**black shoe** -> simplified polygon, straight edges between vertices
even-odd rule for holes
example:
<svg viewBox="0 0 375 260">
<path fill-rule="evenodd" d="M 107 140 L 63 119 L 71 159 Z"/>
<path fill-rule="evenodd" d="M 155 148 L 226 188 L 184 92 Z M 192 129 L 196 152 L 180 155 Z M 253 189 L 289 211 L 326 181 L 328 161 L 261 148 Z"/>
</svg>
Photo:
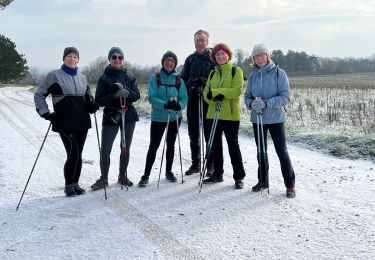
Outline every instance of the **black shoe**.
<svg viewBox="0 0 375 260">
<path fill-rule="evenodd" d="M 235 188 L 238 189 L 243 189 L 244 185 L 243 181 L 241 180 L 235 180 Z"/>
<path fill-rule="evenodd" d="M 101 178 L 97 180 L 91 187 L 92 190 L 98 190 L 104 188 L 104 184 L 107 188 L 108 184 L 108 181 L 106 180 L 104 180 Z"/>
<path fill-rule="evenodd" d="M 208 178 L 203 180 L 203 183 L 207 184 L 212 183 L 223 182 L 223 177 L 221 176 L 213 175 Z"/>
<path fill-rule="evenodd" d="M 69 184 L 71 185 L 66 185 L 64 191 L 67 197 L 73 197 L 77 195 L 76 191 L 73 184 Z"/>
<path fill-rule="evenodd" d="M 185 175 L 191 175 L 195 173 L 199 173 L 200 171 L 200 164 L 193 163 L 185 173 Z"/>
<path fill-rule="evenodd" d="M 125 186 L 129 186 L 129 187 L 133 186 L 133 182 L 132 182 L 127 178 L 124 177 L 126 176 L 122 176 L 118 178 L 118 183 Z"/>
<path fill-rule="evenodd" d="M 165 175 L 166 179 L 170 181 L 171 182 L 176 182 L 177 180 L 178 179 L 174 176 L 173 172 L 169 171 L 167 171 Z"/>
<path fill-rule="evenodd" d="M 289 187 L 291 188 L 287 188 L 286 193 L 286 197 L 289 198 L 295 198 L 296 194 L 295 192 L 295 188 L 293 187 Z"/>
<path fill-rule="evenodd" d="M 268 186 L 270 185 L 266 184 L 257 183 L 256 185 L 252 187 L 252 191 L 255 192 L 257 192 L 261 190 L 262 189 L 267 189 L 270 187 Z"/>
<path fill-rule="evenodd" d="M 73 183 L 73 185 L 77 195 L 81 195 L 85 194 L 85 190 L 84 189 L 80 187 L 78 183 Z"/>
<path fill-rule="evenodd" d="M 139 187 L 146 187 L 146 186 L 149 182 L 149 177 L 145 175 L 144 174 L 141 178 L 141 179 L 138 184 Z"/>
</svg>

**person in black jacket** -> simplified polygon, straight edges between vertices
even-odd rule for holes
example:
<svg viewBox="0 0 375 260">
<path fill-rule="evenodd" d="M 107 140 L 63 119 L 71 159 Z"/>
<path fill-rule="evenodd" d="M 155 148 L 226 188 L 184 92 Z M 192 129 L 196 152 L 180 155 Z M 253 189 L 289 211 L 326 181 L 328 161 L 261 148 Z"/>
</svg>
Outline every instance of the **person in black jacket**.
<svg viewBox="0 0 375 260">
<path fill-rule="evenodd" d="M 122 124 L 121 120 L 121 106 L 120 99 L 124 97 L 126 106 L 125 127 L 126 153 L 126 160 L 124 169 L 119 168 L 118 183 L 122 185 L 130 186 L 134 185 L 126 176 L 127 167 L 129 162 L 130 150 L 133 134 L 136 124 L 139 119 L 137 112 L 133 105 L 140 97 L 140 93 L 136 82 L 136 78 L 129 74 L 124 66 L 124 55 L 122 50 L 118 47 L 112 47 L 109 51 L 108 56 L 109 64 L 105 69 L 104 73 L 100 78 L 97 85 L 95 100 L 100 106 L 104 106 L 102 125 L 102 146 L 101 157 L 102 163 L 101 167 L 102 175 L 91 187 L 94 191 L 103 188 L 108 185 L 108 174 L 110 163 L 110 155 L 115 138 Z"/>
<path fill-rule="evenodd" d="M 78 183 L 80 177 L 82 165 L 82 152 L 88 131 L 91 126 L 91 122 L 89 113 L 95 113 L 99 106 L 94 102 L 85 76 L 78 72 L 79 52 L 75 47 L 68 47 L 64 49 L 63 58 L 63 64 L 60 69 L 49 72 L 45 79 L 38 87 L 34 95 L 36 109 L 40 116 L 52 122 L 52 130 L 59 133 L 65 148 L 67 155 L 67 159 L 64 166 L 65 187 L 64 191 L 67 197 L 84 194 L 85 190 L 80 187 Z M 50 112 L 45 98 L 51 93 L 54 112 Z"/>
<path fill-rule="evenodd" d="M 204 134 L 206 141 L 208 140 L 210 131 L 206 117 L 208 105 L 204 100 L 203 103 L 203 111 L 202 115 L 199 115 L 199 101 L 202 96 L 202 92 L 210 72 L 215 67 L 215 63 L 210 59 L 211 51 L 208 47 L 209 32 L 203 30 L 199 30 L 194 34 L 195 52 L 187 57 L 185 61 L 181 76 L 185 83 L 188 91 L 187 119 L 188 125 L 188 130 L 190 141 L 191 157 L 192 163 L 189 169 L 185 173 L 187 176 L 200 171 L 201 152 L 201 142 L 199 134 L 200 132 L 199 117 L 203 115 Z M 208 159 L 207 168 L 208 170 L 206 175 L 209 176 L 212 174 L 213 170 L 212 156 Z"/>
</svg>

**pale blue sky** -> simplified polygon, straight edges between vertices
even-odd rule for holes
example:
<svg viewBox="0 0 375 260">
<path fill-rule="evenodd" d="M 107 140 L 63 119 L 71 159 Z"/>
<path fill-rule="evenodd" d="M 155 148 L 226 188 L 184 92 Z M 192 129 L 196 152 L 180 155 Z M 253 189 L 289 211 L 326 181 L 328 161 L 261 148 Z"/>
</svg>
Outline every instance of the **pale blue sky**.
<svg viewBox="0 0 375 260">
<path fill-rule="evenodd" d="M 204 29 L 210 32 L 210 47 L 219 42 L 226 42 L 233 50 L 239 48 L 250 53 L 254 44 L 263 42 L 271 49 L 302 51 L 324 57 L 368 57 L 375 53 L 375 0 L 359 1 L 341 0 L 331 1 L 321 0 L 313 1 L 269 0 L 265 1 L 243 0 L 197 0 L 187 1 L 165 0 L 15 0 L 10 6 L 0 12 L 0 33 L 9 38 L 16 43 L 18 51 L 26 55 L 29 67 L 52 68 L 61 66 L 63 49 L 67 46 L 74 46 L 79 49 L 81 58 L 79 66 L 84 66 L 99 56 L 106 55 L 111 46 L 118 46 L 122 48 L 128 61 L 142 65 L 159 65 L 162 54 L 167 50 L 173 50 L 178 55 L 180 65 L 189 54 L 194 51 L 193 34 L 197 29 Z"/>
</svg>

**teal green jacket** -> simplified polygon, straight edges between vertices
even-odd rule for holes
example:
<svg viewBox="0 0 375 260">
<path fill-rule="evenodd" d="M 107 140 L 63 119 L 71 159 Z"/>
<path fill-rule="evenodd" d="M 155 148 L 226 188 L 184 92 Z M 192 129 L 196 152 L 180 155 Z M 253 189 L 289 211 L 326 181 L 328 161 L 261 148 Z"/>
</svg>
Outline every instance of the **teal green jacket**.
<svg viewBox="0 0 375 260">
<path fill-rule="evenodd" d="M 167 122 L 168 118 L 169 110 L 164 109 L 164 104 L 172 98 L 176 97 L 181 106 L 181 110 L 186 107 L 187 99 L 187 92 L 183 79 L 180 80 L 180 84 L 179 91 L 175 86 L 175 82 L 177 74 L 174 72 L 168 76 L 162 68 L 160 72 L 161 85 L 158 87 L 157 83 L 157 79 L 154 73 L 150 78 L 148 84 L 148 100 L 152 107 L 151 118 L 152 121 L 161 122 Z M 174 121 L 178 118 L 182 117 L 181 111 L 176 112 L 172 110 L 170 121 Z"/>
<path fill-rule="evenodd" d="M 237 67 L 235 71 L 234 77 L 232 77 L 232 63 L 229 61 L 228 63 L 220 66 L 221 67 L 215 66 L 215 73 L 211 79 L 212 70 L 208 79 L 203 94 L 205 100 L 209 105 L 209 107 L 206 116 L 207 119 L 213 119 L 215 114 L 215 110 L 216 102 L 212 101 L 207 98 L 207 94 L 211 89 L 213 98 L 220 94 L 221 94 L 225 97 L 222 103 L 221 111 L 219 115 L 219 120 L 240 121 L 240 107 L 239 103 L 244 81 L 243 76 L 243 72 L 241 68 Z"/>
</svg>

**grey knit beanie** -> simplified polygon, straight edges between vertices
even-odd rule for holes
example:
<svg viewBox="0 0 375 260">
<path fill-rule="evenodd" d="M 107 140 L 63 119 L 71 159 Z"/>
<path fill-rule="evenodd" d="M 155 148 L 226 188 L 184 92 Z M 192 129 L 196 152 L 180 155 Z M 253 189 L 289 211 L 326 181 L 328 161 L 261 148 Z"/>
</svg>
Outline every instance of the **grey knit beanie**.
<svg viewBox="0 0 375 260">
<path fill-rule="evenodd" d="M 270 53 L 268 49 L 265 45 L 266 44 L 261 43 L 260 44 L 256 44 L 253 48 L 252 53 L 252 57 L 253 57 L 258 54 L 263 53 L 267 54 L 268 57 L 270 57 Z"/>
<path fill-rule="evenodd" d="M 169 57 L 173 58 L 175 60 L 176 64 L 177 67 L 178 60 L 177 57 L 175 53 L 171 51 L 167 51 L 162 57 L 161 61 L 161 65 L 163 66 L 164 60 Z"/>
<path fill-rule="evenodd" d="M 74 47 L 67 47 L 64 49 L 63 56 L 63 61 L 64 61 L 66 56 L 72 53 L 76 54 L 78 57 L 79 59 L 79 54 L 78 50 Z"/>
</svg>

